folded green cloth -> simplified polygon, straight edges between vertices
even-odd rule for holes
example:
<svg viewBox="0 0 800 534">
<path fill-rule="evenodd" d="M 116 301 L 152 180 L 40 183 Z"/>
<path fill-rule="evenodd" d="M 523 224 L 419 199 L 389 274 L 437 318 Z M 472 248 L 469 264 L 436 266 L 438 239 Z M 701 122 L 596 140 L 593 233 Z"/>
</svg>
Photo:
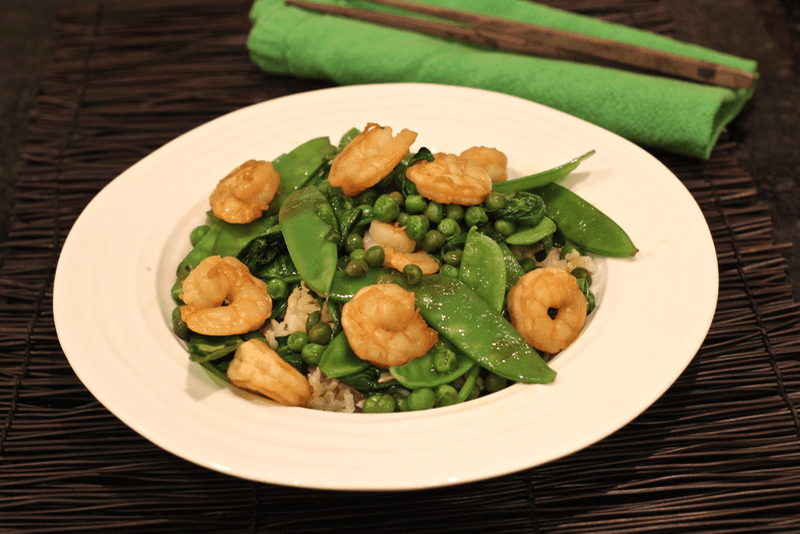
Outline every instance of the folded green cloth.
<svg viewBox="0 0 800 534">
<path fill-rule="evenodd" d="M 754 90 L 734 90 L 585 64 L 527 56 L 478 47 L 369 23 L 316 13 L 285 5 L 283 0 L 257 0 L 249 13 L 253 24 L 247 43 L 252 60 L 266 71 L 278 74 L 328 80 L 340 85 L 398 82 L 420 82 L 473 87 L 514 95 L 558 109 L 603 127 L 641 145 L 699 158 L 707 158 L 721 131 L 740 112 Z M 756 62 L 676 41 L 663 36 L 520 0 L 427 0 L 428 3 L 573 31 L 719 63 L 755 72 Z M 385 11 L 398 11 L 359 1 L 320 0 L 326 2 Z"/>
</svg>

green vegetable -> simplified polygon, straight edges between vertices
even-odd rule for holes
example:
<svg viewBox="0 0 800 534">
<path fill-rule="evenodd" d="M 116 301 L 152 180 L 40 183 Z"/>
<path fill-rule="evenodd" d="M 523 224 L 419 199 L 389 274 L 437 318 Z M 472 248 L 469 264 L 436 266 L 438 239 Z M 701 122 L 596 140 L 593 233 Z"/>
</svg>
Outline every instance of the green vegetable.
<svg viewBox="0 0 800 534">
<path fill-rule="evenodd" d="M 595 149 L 564 164 L 549 170 L 523 177 L 492 184 L 493 191 L 505 193 L 516 191 L 527 191 L 535 188 L 542 187 L 566 176 L 578 167 L 582 161 L 595 154 Z"/>
<path fill-rule="evenodd" d="M 272 163 L 281 178 L 279 192 L 271 202 L 267 213 L 274 214 L 278 213 L 286 200 L 291 194 L 307 185 L 321 167 L 336 155 L 337 149 L 330 142 L 327 136 L 313 139 L 278 157 Z"/>
<path fill-rule="evenodd" d="M 543 217 L 538 224 L 532 227 L 520 227 L 514 232 L 506 237 L 506 243 L 513 245 L 530 245 L 538 242 L 555 232 L 557 228 L 555 222 L 551 219 L 547 217 Z"/>
<path fill-rule="evenodd" d="M 344 332 L 341 332 L 335 336 L 327 346 L 319 362 L 319 367 L 325 375 L 331 378 L 338 378 L 357 373 L 371 367 L 370 363 L 361 359 L 353 352 L 348 343 Z"/>
<path fill-rule="evenodd" d="M 282 232 L 291 258 L 302 278 L 310 288 L 321 296 L 326 297 L 329 293 L 336 270 L 338 258 L 338 245 L 329 239 L 332 232 L 338 232 L 338 228 L 333 227 L 329 217 L 325 215 L 332 208 L 320 191 L 314 187 L 307 187 L 297 191 L 288 197 L 280 211 L 279 218 Z"/>
<path fill-rule="evenodd" d="M 421 389 L 416 389 L 411 392 L 407 400 L 409 410 L 415 411 L 431 409 L 435 406 L 436 396 L 433 390 L 429 388 L 419 388 Z"/>
<path fill-rule="evenodd" d="M 337 271 L 334 277 L 329 294 L 330 299 L 337 302 L 347 302 L 362 288 L 378 283 L 384 278 L 383 282 L 391 282 L 406 287 L 407 285 L 403 275 L 394 270 L 381 267 L 375 267 L 368 270 L 363 276 L 355 278 L 349 277 L 342 271 Z"/>
<path fill-rule="evenodd" d="M 383 393 L 370 396 L 366 399 L 363 405 L 363 409 L 364 413 L 391 413 L 395 411 L 396 407 L 396 403 L 395 398 L 391 395 Z"/>
<path fill-rule="evenodd" d="M 409 388 L 432 387 L 451 382 L 468 371 L 475 366 L 475 362 L 457 349 L 447 340 L 440 336 L 436 344 L 424 355 L 401 366 L 393 367 L 388 370 L 392 376 L 404 386 Z M 452 351 L 453 357 L 452 370 L 444 372 L 439 372 L 436 367 L 436 357 L 442 349 Z"/>
<path fill-rule="evenodd" d="M 205 336 L 191 332 L 189 338 L 188 351 L 191 361 L 196 362 L 206 362 L 222 358 L 234 352 L 244 341 L 241 336 Z"/>
<path fill-rule="evenodd" d="M 190 243 L 193 247 L 197 245 L 208 232 L 211 228 L 208 224 L 195 227 L 190 234 Z"/>
<path fill-rule="evenodd" d="M 499 242 L 498 245 L 502 252 L 505 265 L 506 275 L 506 291 L 508 291 L 526 272 L 519 261 L 515 257 L 505 242 Z"/>
<path fill-rule="evenodd" d="M 509 379 L 527 383 L 551 383 L 555 378 L 556 373 L 548 367 L 539 355 L 505 319 L 474 291 L 458 280 L 439 275 L 427 276 L 415 289 L 416 304 L 425 320 L 456 347 L 483 367 Z"/>
<path fill-rule="evenodd" d="M 300 331 L 296 331 L 291 333 L 287 337 L 287 345 L 292 351 L 299 352 L 309 343 L 309 336 L 304 332 Z"/>
<path fill-rule="evenodd" d="M 547 210 L 547 216 L 554 221 L 567 240 L 586 252 L 614 258 L 626 258 L 633 257 L 638 251 L 625 231 L 614 221 L 598 209 L 575 193 L 554 182 L 536 191 L 544 200 Z"/>
<path fill-rule="evenodd" d="M 301 357 L 304 362 L 309 365 L 318 365 L 325 350 L 325 346 L 314 343 L 308 343 L 301 349 Z"/>
<path fill-rule="evenodd" d="M 216 218 L 210 210 L 207 214 L 210 228 L 179 265 L 177 269 L 178 280 L 183 280 L 204 259 L 212 255 L 227 256 L 237 256 L 252 240 L 261 235 L 269 228 L 276 224 L 277 218 L 273 216 L 264 216 L 250 223 L 244 224 L 231 224 Z"/>
<path fill-rule="evenodd" d="M 473 397 L 473 393 L 477 390 L 476 385 L 481 369 L 480 365 L 474 365 L 467 374 L 464 383 L 459 392 L 457 402 L 461 403 Z M 479 394 L 479 390 L 475 395 L 477 397 Z"/>
<path fill-rule="evenodd" d="M 496 242 L 473 227 L 469 230 L 461 258 L 459 273 L 459 280 L 473 290 L 491 306 L 497 312 L 502 311 L 506 292 L 506 261 L 502 250 Z"/>
</svg>

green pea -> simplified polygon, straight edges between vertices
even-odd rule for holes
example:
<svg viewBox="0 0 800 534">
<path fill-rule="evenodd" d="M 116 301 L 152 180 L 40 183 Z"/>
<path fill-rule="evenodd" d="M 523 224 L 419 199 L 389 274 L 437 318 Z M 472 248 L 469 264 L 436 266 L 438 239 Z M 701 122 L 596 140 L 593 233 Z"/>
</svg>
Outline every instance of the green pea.
<svg viewBox="0 0 800 534">
<path fill-rule="evenodd" d="M 529 257 L 525 257 L 520 260 L 520 265 L 525 273 L 532 271 L 536 268 L 536 262 L 533 258 Z"/>
<path fill-rule="evenodd" d="M 395 220 L 400 213 L 400 207 L 395 199 L 388 195 L 385 194 L 378 197 L 373 207 L 374 217 L 378 220 L 384 222 L 391 222 Z"/>
<path fill-rule="evenodd" d="M 404 208 L 405 198 L 403 195 L 400 191 L 392 191 L 392 192 L 388 194 L 388 196 L 394 199 L 400 208 Z"/>
<path fill-rule="evenodd" d="M 386 394 L 376 394 L 369 397 L 365 400 L 362 408 L 365 413 L 391 413 L 395 411 L 396 407 L 396 400 L 392 395 Z"/>
<path fill-rule="evenodd" d="M 486 223 L 489 219 L 484 208 L 478 205 L 474 205 L 467 208 L 464 215 L 464 222 L 467 227 L 478 226 Z"/>
<path fill-rule="evenodd" d="M 445 217 L 453 219 L 459 222 L 464 219 L 465 214 L 465 210 L 463 206 L 456 204 L 448 204 L 445 209 Z"/>
<path fill-rule="evenodd" d="M 495 231 L 502 236 L 505 237 L 512 235 L 516 229 L 516 224 L 512 221 L 504 219 L 499 219 L 495 221 L 494 226 Z"/>
<path fill-rule="evenodd" d="M 365 260 L 361 259 L 353 259 L 348 261 L 344 268 L 344 272 L 348 277 L 355 278 L 363 276 L 369 270 L 369 266 Z"/>
<path fill-rule="evenodd" d="M 359 248 L 354 250 L 349 254 L 350 261 L 351 260 L 365 260 L 366 252 L 363 248 Z"/>
<path fill-rule="evenodd" d="M 415 194 L 417 195 L 409 195 L 405 200 L 405 209 L 409 214 L 416 215 L 424 213 L 428 203 L 426 199 L 421 195 Z"/>
<path fill-rule="evenodd" d="M 318 365 L 326 348 L 324 345 L 309 342 L 301 348 L 301 357 L 304 362 L 309 365 Z"/>
<path fill-rule="evenodd" d="M 436 396 L 433 390 L 429 388 L 420 388 L 412 391 L 408 397 L 407 402 L 409 410 L 414 411 L 424 410 L 433 408 L 435 406 Z"/>
<path fill-rule="evenodd" d="M 570 244 L 563 246 L 560 252 L 560 259 L 565 259 L 567 255 L 573 252 L 578 252 L 580 255 L 580 250 L 575 246 Z"/>
<path fill-rule="evenodd" d="M 271 298 L 277 300 L 282 300 L 288 298 L 289 292 L 288 287 L 285 281 L 280 279 L 275 278 L 268 281 L 267 286 L 268 293 Z"/>
<path fill-rule="evenodd" d="M 425 209 L 424 214 L 432 224 L 437 224 L 443 220 L 444 216 L 444 210 L 443 205 L 437 202 L 430 201 Z"/>
<path fill-rule="evenodd" d="M 407 222 L 410 217 L 409 213 L 404 212 L 400 212 L 395 220 L 395 221 L 399 227 L 403 227 L 407 225 Z"/>
<path fill-rule="evenodd" d="M 371 189 L 367 189 L 361 193 L 358 197 L 358 204 L 365 204 L 370 206 L 374 205 L 375 202 L 379 195 L 377 192 Z"/>
<path fill-rule="evenodd" d="M 442 220 L 437 226 L 437 228 L 446 238 L 451 237 L 457 236 L 461 233 L 461 229 L 459 223 L 454 219 L 447 217 Z"/>
<path fill-rule="evenodd" d="M 592 278 L 591 274 L 588 269 L 581 267 L 577 267 L 572 270 L 570 274 L 571 274 L 577 279 L 584 278 L 590 286 L 592 282 Z"/>
<path fill-rule="evenodd" d="M 415 285 L 419 284 L 422 279 L 423 275 L 422 269 L 418 265 L 412 264 L 407 264 L 403 269 L 403 274 L 407 282 L 411 285 Z"/>
<path fill-rule="evenodd" d="M 287 344 L 288 348 L 294 352 L 301 352 L 304 347 L 309 343 L 309 337 L 306 332 L 300 331 L 296 331 L 289 334 L 287 338 Z"/>
<path fill-rule="evenodd" d="M 361 204 L 357 206 L 362 212 L 361 219 L 365 221 L 371 221 L 374 217 L 374 209 L 372 205 L 368 204 Z"/>
<path fill-rule="evenodd" d="M 457 266 L 460 264 L 462 257 L 463 253 L 463 249 L 455 249 L 444 253 L 443 258 L 444 262 L 450 265 Z"/>
<path fill-rule="evenodd" d="M 488 373 L 484 380 L 484 387 L 488 393 L 492 393 L 498 391 L 507 387 L 508 383 L 507 379 L 501 376 L 494 373 Z"/>
<path fill-rule="evenodd" d="M 363 259 L 369 267 L 374 268 L 382 266 L 385 259 L 385 251 L 380 245 L 374 245 L 366 251 Z"/>
<path fill-rule="evenodd" d="M 422 241 L 429 229 L 429 220 L 423 215 L 410 215 L 406 221 L 405 230 L 406 234 L 412 239 L 416 241 Z"/>
<path fill-rule="evenodd" d="M 354 232 L 349 234 L 346 239 L 344 247 L 346 252 L 349 253 L 353 251 L 353 250 L 362 249 L 364 245 L 362 236 Z"/>
<path fill-rule="evenodd" d="M 396 395 L 395 399 L 397 410 L 397 411 L 404 412 L 410 411 L 410 408 L 408 406 L 408 398 L 406 397 L 397 397 Z"/>
<path fill-rule="evenodd" d="M 180 311 L 180 307 L 175 307 L 172 312 L 172 325 L 174 333 L 181 339 L 187 340 L 190 332 L 186 323 L 182 319 Z"/>
<path fill-rule="evenodd" d="M 445 374 L 454 371 L 458 365 L 458 361 L 455 353 L 451 350 L 445 347 L 444 347 L 435 354 L 433 363 L 434 369 L 437 373 Z"/>
<path fill-rule="evenodd" d="M 426 234 L 422 241 L 421 245 L 424 250 L 429 253 L 434 252 L 438 250 L 443 246 L 446 241 L 445 236 L 439 231 L 434 229 L 430 229 Z"/>
<path fill-rule="evenodd" d="M 501 193 L 495 191 L 491 191 L 484 201 L 485 209 L 492 210 L 500 210 L 506 208 L 508 204 L 508 200 L 506 196 Z"/>
<path fill-rule="evenodd" d="M 434 393 L 435 397 L 435 406 L 440 407 L 449 406 L 455 404 L 458 399 L 458 391 L 452 386 L 448 384 L 444 384 L 437 387 Z"/>
<path fill-rule="evenodd" d="M 200 225 L 193 229 L 190 234 L 190 242 L 193 247 L 196 246 L 211 229 L 210 225 Z"/>
<path fill-rule="evenodd" d="M 349 256 L 342 256 L 337 259 L 337 267 L 340 269 L 344 270 L 347 266 L 350 261 L 350 260 Z"/>
<path fill-rule="evenodd" d="M 333 331 L 331 325 L 326 322 L 319 322 L 308 331 L 309 342 L 321 345 L 326 345 L 330 343 Z"/>
<path fill-rule="evenodd" d="M 459 268 L 453 265 L 447 264 L 443 264 L 440 268 L 440 274 L 453 278 L 458 278 L 459 274 Z"/>
<path fill-rule="evenodd" d="M 321 321 L 321 311 L 317 310 L 309 314 L 307 318 L 305 327 L 306 331 L 310 330 L 312 327 Z"/>
</svg>

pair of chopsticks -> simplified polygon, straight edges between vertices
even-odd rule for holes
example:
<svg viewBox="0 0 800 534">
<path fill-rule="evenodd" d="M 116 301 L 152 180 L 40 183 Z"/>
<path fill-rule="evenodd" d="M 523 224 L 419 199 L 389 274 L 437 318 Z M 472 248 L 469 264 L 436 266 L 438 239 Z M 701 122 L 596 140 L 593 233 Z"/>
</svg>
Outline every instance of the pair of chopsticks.
<svg viewBox="0 0 800 534">
<path fill-rule="evenodd" d="M 391 6 L 452 21 L 462 25 L 335 5 L 324 4 L 306 0 L 286 0 L 286 4 L 311 10 L 409 30 L 445 38 L 523 54 L 603 65 L 672 77 L 734 89 L 749 89 L 755 86 L 757 76 L 750 72 L 728 66 L 596 37 L 463 11 L 403 0 L 369 0 L 375 3 Z"/>
</svg>

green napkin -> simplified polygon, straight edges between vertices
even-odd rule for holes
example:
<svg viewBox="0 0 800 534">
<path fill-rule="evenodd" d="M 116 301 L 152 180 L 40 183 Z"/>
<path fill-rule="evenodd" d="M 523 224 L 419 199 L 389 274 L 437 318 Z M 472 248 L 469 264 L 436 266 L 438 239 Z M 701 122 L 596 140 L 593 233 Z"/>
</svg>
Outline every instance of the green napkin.
<svg viewBox="0 0 800 534">
<path fill-rule="evenodd" d="M 533 57 L 487 49 L 369 23 L 316 13 L 285 5 L 283 0 L 257 0 L 249 13 L 253 24 L 247 43 L 252 60 L 266 71 L 278 74 L 329 80 L 340 85 L 398 82 L 420 82 L 473 87 L 514 95 L 558 109 L 603 127 L 641 145 L 699 158 L 707 158 L 721 131 L 740 112 L 754 90 L 734 90 L 585 64 Z M 568 30 L 711 61 L 755 72 L 756 62 L 676 41 L 663 36 L 520 0 L 426 0 L 433 4 Z M 359 1 L 322 0 L 327 2 L 385 11 L 398 11 Z"/>
</svg>

